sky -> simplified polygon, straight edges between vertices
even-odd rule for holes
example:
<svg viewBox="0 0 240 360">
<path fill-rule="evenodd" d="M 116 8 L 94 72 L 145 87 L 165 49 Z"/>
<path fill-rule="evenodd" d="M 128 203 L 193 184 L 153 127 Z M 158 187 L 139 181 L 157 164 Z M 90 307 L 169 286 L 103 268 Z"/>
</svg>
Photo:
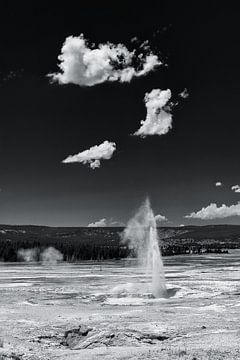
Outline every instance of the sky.
<svg viewBox="0 0 240 360">
<path fill-rule="evenodd" d="M 197 2 L 184 1 L 176 3 L 158 0 L 150 2 L 143 7 L 123 3 L 107 5 L 80 2 L 78 6 L 33 4 L 29 6 L 20 4 L 2 6 L 0 68 L 0 117 L 1 121 L 0 142 L 0 224 L 29 224 L 59 226 L 86 226 L 90 224 L 121 225 L 127 222 L 145 198 L 149 196 L 154 211 L 159 217 L 161 226 L 173 226 L 193 224 L 202 225 L 223 223 L 240 224 L 240 194 L 234 186 L 240 184 L 239 154 L 240 146 L 239 95 L 238 12 L 232 3 L 221 4 L 217 1 Z M 127 81 L 123 80 L 122 63 L 108 65 L 108 72 L 101 77 L 98 72 L 96 78 L 83 76 L 79 79 L 76 74 L 89 68 L 71 70 L 73 65 L 65 62 L 68 67 L 63 76 L 58 64 L 64 42 L 69 37 L 80 39 L 82 33 L 84 37 L 83 47 L 92 56 L 91 50 L 99 48 L 99 44 L 122 44 L 131 53 L 126 55 L 128 61 L 134 48 L 138 50 L 147 39 L 149 47 L 143 57 L 133 61 L 148 62 L 147 54 L 152 53 L 162 63 L 141 74 L 143 67 L 136 67 L 134 62 L 130 64 L 128 76 L 135 65 L 135 74 Z M 141 121 L 161 114 L 171 126 L 165 127 L 165 134 L 146 134 L 146 123 L 140 131 Z M 153 89 L 171 90 L 171 100 L 156 112 L 154 107 L 148 107 Z M 105 152 L 105 158 L 96 158 L 86 161 L 85 151 L 106 142 L 112 143 L 111 154 Z M 185 99 L 178 95 L 186 88 L 189 94 Z M 71 157 L 80 153 L 77 162 L 73 162 Z M 90 63 L 96 65 L 95 57 Z M 62 74 L 56 77 L 48 74 Z"/>
</svg>

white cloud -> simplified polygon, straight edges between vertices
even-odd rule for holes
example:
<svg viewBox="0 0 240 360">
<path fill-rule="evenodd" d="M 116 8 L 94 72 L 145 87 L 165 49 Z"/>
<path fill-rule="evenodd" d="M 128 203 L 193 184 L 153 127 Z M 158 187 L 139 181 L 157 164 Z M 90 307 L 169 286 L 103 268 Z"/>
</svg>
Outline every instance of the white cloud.
<svg viewBox="0 0 240 360">
<path fill-rule="evenodd" d="M 134 43 L 135 42 L 139 41 L 137 36 L 135 36 L 131 38 L 130 41 Z"/>
<path fill-rule="evenodd" d="M 141 125 L 139 129 L 133 135 L 144 137 L 148 135 L 163 135 L 169 132 L 172 127 L 172 116 L 171 111 L 173 104 L 169 102 L 171 95 L 171 89 L 163 90 L 157 89 L 153 89 L 150 93 L 146 93 L 144 99 L 147 111 L 146 119 L 141 121 Z"/>
<path fill-rule="evenodd" d="M 240 201 L 239 203 L 232 205 L 228 206 L 224 204 L 223 204 L 219 207 L 214 203 L 212 203 L 206 207 L 201 209 L 197 212 L 193 212 L 190 214 L 185 216 L 185 218 L 193 218 L 197 219 L 208 220 L 220 218 L 225 218 L 233 216 L 240 216 Z"/>
<path fill-rule="evenodd" d="M 124 223 L 123 223 L 119 221 L 113 221 L 112 219 L 108 220 L 105 218 L 103 218 L 93 223 L 88 224 L 88 227 L 120 227 L 124 226 Z"/>
<path fill-rule="evenodd" d="M 95 160 L 91 162 L 90 161 L 90 166 L 92 169 L 99 168 L 101 164 L 99 160 Z"/>
<path fill-rule="evenodd" d="M 180 224 L 179 227 L 184 227 L 185 225 L 184 224 Z"/>
<path fill-rule="evenodd" d="M 156 222 L 161 222 L 169 220 L 163 215 L 159 214 L 158 213 L 155 217 Z"/>
<path fill-rule="evenodd" d="M 217 187 L 221 187 L 223 185 L 222 182 L 219 181 L 215 183 L 216 188 Z"/>
<path fill-rule="evenodd" d="M 125 225 L 125 223 L 121 221 L 112 221 L 112 219 L 109 226 L 116 227 L 124 227 Z"/>
<path fill-rule="evenodd" d="M 96 145 L 87 150 L 85 150 L 75 155 L 70 155 L 65 159 L 61 162 L 66 163 L 78 163 L 89 164 L 89 165 L 92 169 L 99 168 L 100 166 L 100 160 L 104 159 L 107 160 L 111 158 L 113 154 L 113 153 L 116 149 L 116 144 L 113 142 L 105 141 L 100 145 Z"/>
<path fill-rule="evenodd" d="M 105 44 L 100 44 L 96 47 L 93 43 L 92 47 L 85 39 L 83 33 L 77 37 L 71 36 L 67 37 L 61 49 L 61 55 L 58 55 L 60 72 L 54 73 L 48 75 L 52 80 L 57 82 L 60 84 L 67 84 L 72 83 L 81 86 L 93 86 L 108 81 L 130 82 L 132 78 L 146 75 L 146 74 L 162 64 L 157 55 L 153 54 L 149 49 L 145 42 L 143 47 L 139 47 L 137 56 L 136 50 L 130 51 L 122 44 L 113 44 L 109 42 Z M 133 67 L 135 62 L 139 64 L 138 68 Z"/>
<path fill-rule="evenodd" d="M 107 226 L 107 222 L 106 218 L 104 218 L 100 219 L 100 220 L 93 223 L 88 224 L 88 227 L 105 227 Z"/>
<path fill-rule="evenodd" d="M 231 187 L 232 190 L 237 193 L 240 193 L 240 186 L 239 185 L 235 185 Z"/>
<path fill-rule="evenodd" d="M 183 98 L 184 99 L 186 99 L 189 95 L 188 90 L 185 88 L 180 94 L 179 92 L 179 96 Z"/>
</svg>

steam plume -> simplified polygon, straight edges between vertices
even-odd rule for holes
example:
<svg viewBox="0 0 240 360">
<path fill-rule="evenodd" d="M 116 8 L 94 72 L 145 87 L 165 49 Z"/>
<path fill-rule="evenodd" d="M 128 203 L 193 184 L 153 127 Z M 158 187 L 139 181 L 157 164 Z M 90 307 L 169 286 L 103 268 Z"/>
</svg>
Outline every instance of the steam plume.
<svg viewBox="0 0 240 360">
<path fill-rule="evenodd" d="M 63 259 L 63 254 L 58 250 L 53 247 L 48 247 L 42 252 L 40 257 L 43 264 L 46 265 L 48 264 L 53 265 L 57 263 L 58 261 L 62 261 Z"/>
<path fill-rule="evenodd" d="M 17 255 L 17 256 L 20 261 L 29 262 L 37 261 L 37 248 L 33 248 L 29 249 L 19 249 Z"/>
<path fill-rule="evenodd" d="M 134 250 L 136 253 L 141 265 L 145 266 L 147 273 L 151 273 L 152 277 L 152 292 L 155 297 L 161 297 L 166 295 L 166 288 L 163 264 L 162 262 L 161 253 L 159 248 L 156 221 L 154 214 L 151 208 L 149 199 L 147 198 L 135 215 L 129 222 L 125 230 L 124 230 L 122 238 L 124 243 L 128 243 L 129 248 Z"/>
</svg>

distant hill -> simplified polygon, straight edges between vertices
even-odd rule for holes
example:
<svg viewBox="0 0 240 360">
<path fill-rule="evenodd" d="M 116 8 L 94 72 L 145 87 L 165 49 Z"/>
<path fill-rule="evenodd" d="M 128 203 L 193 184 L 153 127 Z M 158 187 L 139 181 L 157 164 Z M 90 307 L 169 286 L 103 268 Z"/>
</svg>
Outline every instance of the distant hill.
<svg viewBox="0 0 240 360">
<path fill-rule="evenodd" d="M 95 260 L 125 257 L 131 255 L 129 250 L 125 245 L 121 243 L 121 234 L 124 228 L 120 227 L 56 227 L 25 225 L 0 225 L 0 260 L 5 261 L 18 261 L 18 249 L 34 248 L 39 249 L 39 253 L 47 247 L 52 246 L 62 252 L 64 256 L 64 260 L 70 261 L 74 261 L 82 259 L 95 259 Z M 163 255 L 169 255 L 187 253 L 220 252 L 229 248 L 240 248 L 240 225 L 208 225 L 206 226 L 163 227 L 158 227 L 158 232 Z"/>
</svg>

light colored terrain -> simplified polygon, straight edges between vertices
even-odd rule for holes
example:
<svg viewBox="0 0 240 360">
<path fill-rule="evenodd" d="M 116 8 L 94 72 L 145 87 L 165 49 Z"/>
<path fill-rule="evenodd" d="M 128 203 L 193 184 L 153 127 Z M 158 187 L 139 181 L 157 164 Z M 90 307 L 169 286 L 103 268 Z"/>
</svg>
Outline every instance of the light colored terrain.
<svg viewBox="0 0 240 360">
<path fill-rule="evenodd" d="M 122 261 L 98 263 L 64 264 L 46 266 L 33 264 L 11 264 L 1 263 L 0 268 L 0 337 L 3 343 L 0 349 L 0 359 L 66 359 L 70 360 L 85 359 L 209 359 L 240 359 L 240 252 L 236 250 L 224 255 L 178 256 L 164 259 L 168 287 L 171 296 L 167 299 L 152 299 L 148 287 L 149 280 L 134 261 Z M 66 346 L 65 330 L 77 328 L 81 325 L 84 329 L 90 329 L 87 335 L 75 338 L 73 346 Z"/>
</svg>

